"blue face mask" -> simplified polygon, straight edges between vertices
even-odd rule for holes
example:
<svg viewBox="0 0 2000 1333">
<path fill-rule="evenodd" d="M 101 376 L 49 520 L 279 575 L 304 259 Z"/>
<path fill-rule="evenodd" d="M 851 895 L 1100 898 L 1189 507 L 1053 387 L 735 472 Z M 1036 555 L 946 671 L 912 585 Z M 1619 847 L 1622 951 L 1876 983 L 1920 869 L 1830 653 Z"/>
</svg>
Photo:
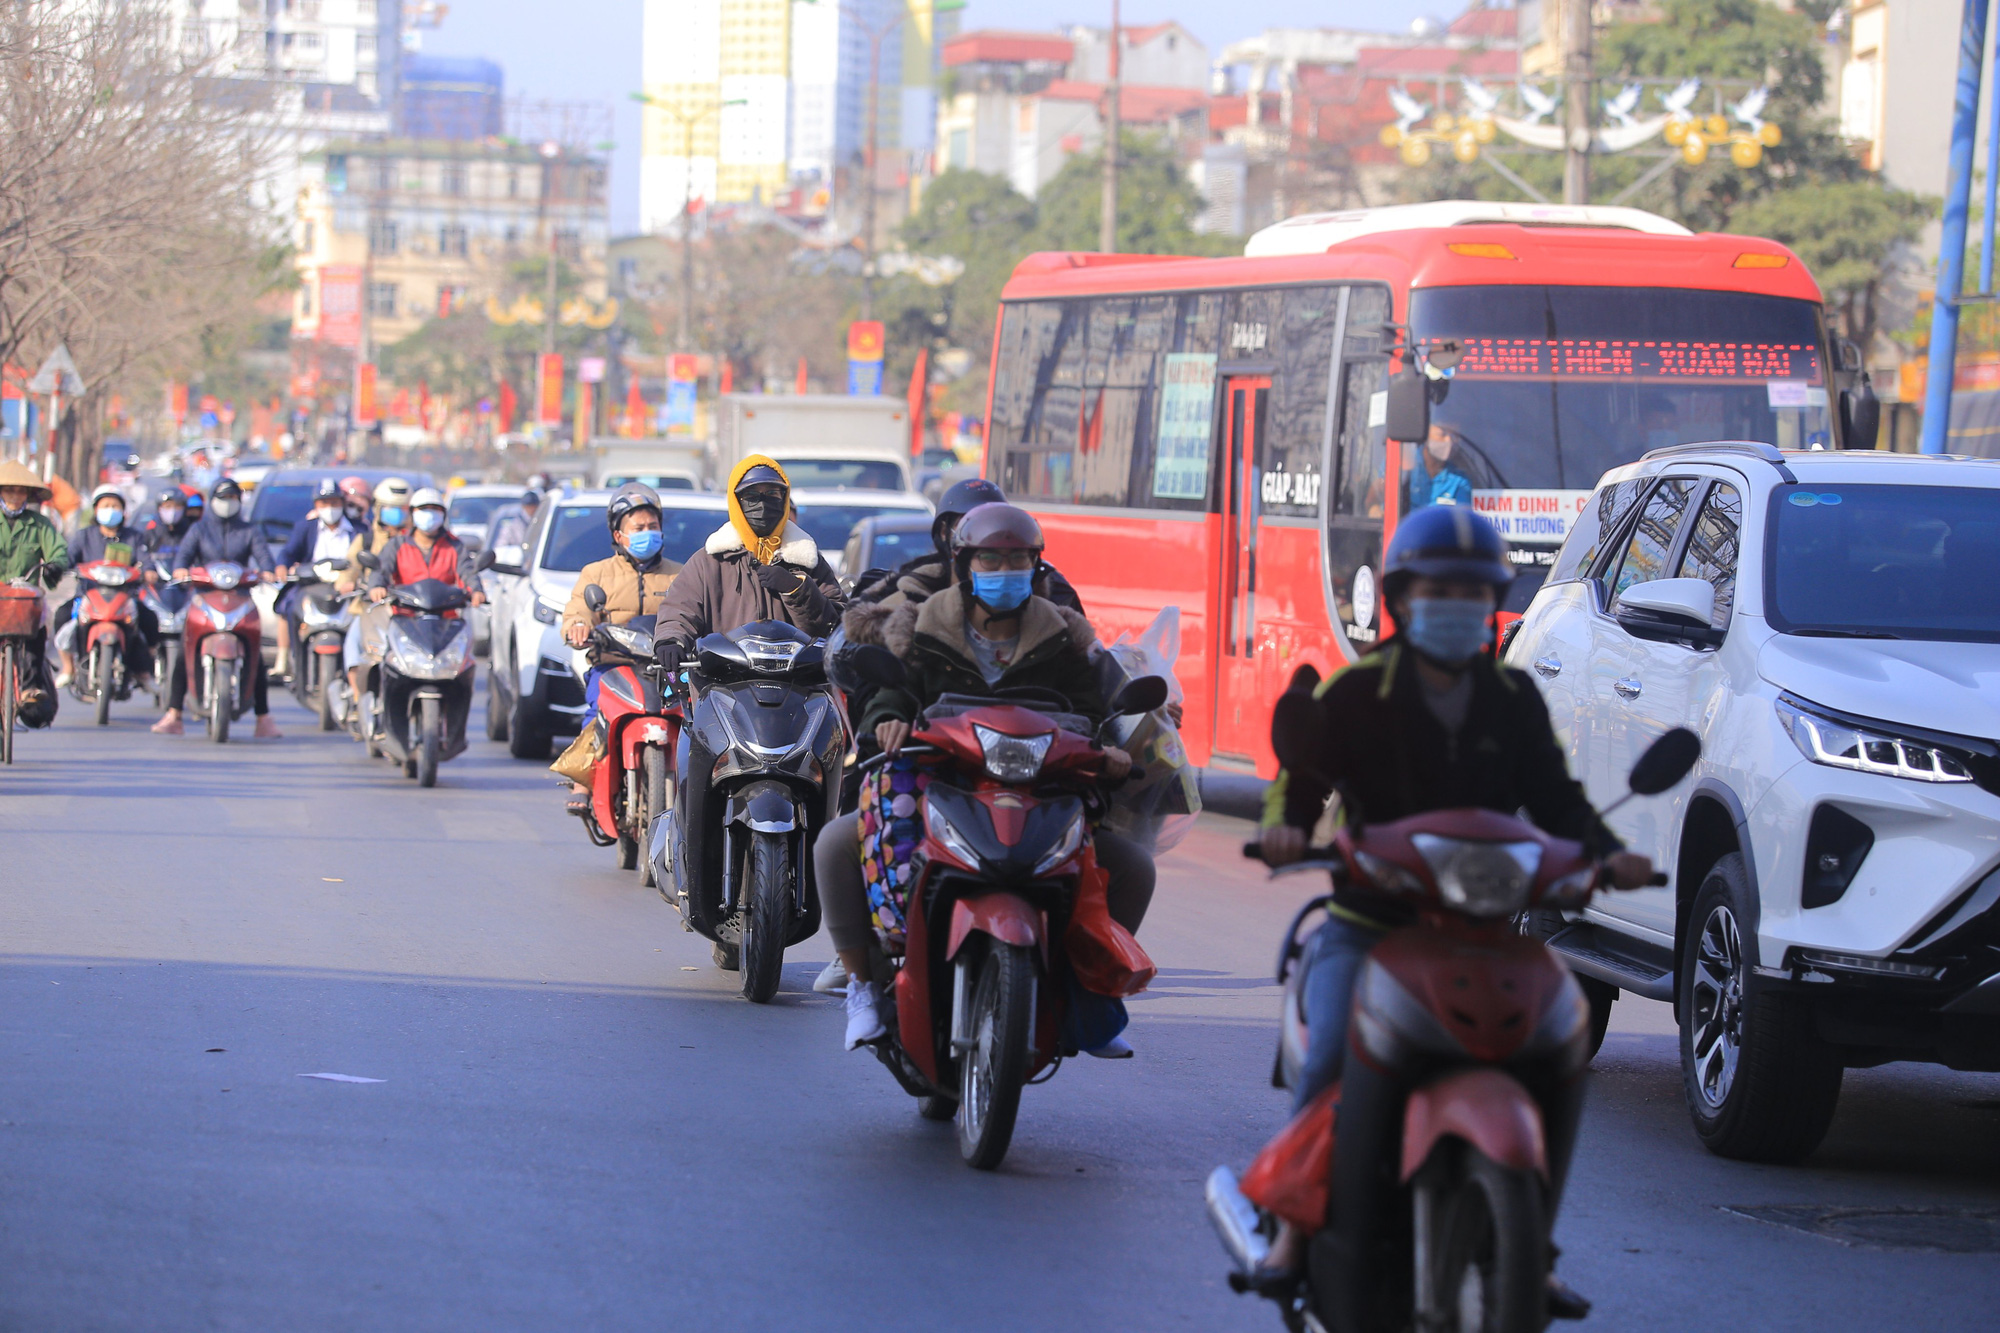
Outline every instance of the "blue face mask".
<svg viewBox="0 0 2000 1333">
<path fill-rule="evenodd" d="M 393 528 L 402 526 L 404 519 L 404 512 L 402 508 L 395 506 L 385 506 L 380 510 L 379 521 L 383 526 Z"/>
<path fill-rule="evenodd" d="M 991 611 L 1008 611 L 1020 607 L 1031 596 L 1034 570 L 1005 570 L 994 572 L 973 571 L 971 575 L 974 597 Z"/>
<path fill-rule="evenodd" d="M 443 526 L 445 515 L 441 511 L 430 509 L 418 510 L 415 515 L 414 524 L 417 530 L 426 533 L 433 533 Z"/>
<path fill-rule="evenodd" d="M 628 533 L 626 549 L 632 558 L 641 562 L 648 561 L 658 554 L 663 544 L 663 533 L 655 528 Z"/>
<path fill-rule="evenodd" d="M 1427 657 L 1444 664 L 1455 665 L 1469 661 L 1487 646 L 1491 638 L 1487 623 L 1492 611 L 1491 604 L 1483 600 L 1432 598 L 1412 598 L 1409 603 L 1410 616 L 1404 632 L 1412 645 Z"/>
<path fill-rule="evenodd" d="M 108 507 L 99 509 L 96 513 L 97 522 L 103 527 L 116 529 L 124 522 L 124 512 L 123 508 Z"/>
</svg>

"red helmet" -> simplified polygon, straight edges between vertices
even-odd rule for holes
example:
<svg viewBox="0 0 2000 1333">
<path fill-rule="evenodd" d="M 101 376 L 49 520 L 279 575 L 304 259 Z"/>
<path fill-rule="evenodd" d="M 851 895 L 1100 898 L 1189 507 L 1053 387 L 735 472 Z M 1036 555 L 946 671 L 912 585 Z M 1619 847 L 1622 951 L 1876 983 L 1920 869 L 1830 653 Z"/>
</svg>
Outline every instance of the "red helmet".
<svg viewBox="0 0 2000 1333">
<path fill-rule="evenodd" d="M 372 502 L 372 490 L 368 482 L 357 474 L 341 479 L 339 483 L 339 491 L 346 500 L 356 505 L 365 506 Z"/>
</svg>

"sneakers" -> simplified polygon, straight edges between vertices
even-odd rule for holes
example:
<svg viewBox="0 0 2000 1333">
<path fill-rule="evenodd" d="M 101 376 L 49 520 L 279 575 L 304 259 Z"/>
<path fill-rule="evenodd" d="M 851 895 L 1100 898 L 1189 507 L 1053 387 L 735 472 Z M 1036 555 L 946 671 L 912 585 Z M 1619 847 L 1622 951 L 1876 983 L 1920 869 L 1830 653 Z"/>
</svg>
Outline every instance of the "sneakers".
<svg viewBox="0 0 2000 1333">
<path fill-rule="evenodd" d="M 846 1016 L 845 1047 L 849 1050 L 884 1036 L 887 1030 L 881 1020 L 877 1004 L 878 992 L 874 982 L 851 981 L 847 988 L 845 1004 Z"/>
<path fill-rule="evenodd" d="M 837 957 L 818 975 L 813 984 L 813 989 L 820 994 L 844 994 L 848 991 L 849 975 Z"/>
<path fill-rule="evenodd" d="M 1121 1035 L 1113 1037 L 1110 1041 L 1099 1047 L 1086 1050 L 1085 1054 L 1101 1059 L 1129 1059 L 1134 1057 L 1136 1049 Z"/>
<path fill-rule="evenodd" d="M 180 715 L 177 710 L 168 710 L 150 729 L 154 734 L 173 735 L 185 734 Z"/>
<path fill-rule="evenodd" d="M 63 669 L 58 672 L 54 678 L 53 685 L 58 689 L 67 688 L 74 679 L 74 672 L 68 669 Z"/>
</svg>

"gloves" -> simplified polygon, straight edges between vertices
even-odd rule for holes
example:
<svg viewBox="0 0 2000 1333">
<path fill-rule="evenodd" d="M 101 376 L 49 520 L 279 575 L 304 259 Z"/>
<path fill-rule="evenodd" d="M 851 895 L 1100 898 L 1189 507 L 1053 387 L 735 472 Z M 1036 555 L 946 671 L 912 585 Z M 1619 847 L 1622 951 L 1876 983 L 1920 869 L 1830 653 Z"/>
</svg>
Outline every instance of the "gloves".
<svg viewBox="0 0 2000 1333">
<path fill-rule="evenodd" d="M 685 654 L 685 646 L 677 640 L 668 639 L 657 642 L 655 649 L 656 662 L 665 670 L 671 672 L 678 669 Z"/>
<path fill-rule="evenodd" d="M 755 574 L 762 585 L 773 594 L 782 598 L 794 595 L 803 589 L 806 583 L 805 575 L 796 569 L 776 564 L 756 566 Z"/>
</svg>

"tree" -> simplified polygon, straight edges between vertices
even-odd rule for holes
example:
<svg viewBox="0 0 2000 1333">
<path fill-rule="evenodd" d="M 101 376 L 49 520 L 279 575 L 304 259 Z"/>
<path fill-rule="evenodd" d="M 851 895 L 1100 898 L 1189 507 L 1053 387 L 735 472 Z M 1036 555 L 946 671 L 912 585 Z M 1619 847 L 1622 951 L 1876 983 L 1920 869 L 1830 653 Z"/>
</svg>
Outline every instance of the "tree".
<svg viewBox="0 0 2000 1333">
<path fill-rule="evenodd" d="M 1156 136 L 1127 132 L 1120 139 L 1118 247 L 1122 253 L 1177 255 L 1217 255 L 1241 252 L 1241 239 L 1195 231 L 1193 225 L 1205 205 L 1171 146 Z M 1073 155 L 1039 193 L 1034 248 L 1044 250 L 1096 250 L 1102 197 L 1102 153 Z"/>
<path fill-rule="evenodd" d="M 1806 263 L 1839 319 L 1841 333 L 1866 351 L 1871 348 L 1878 329 L 1878 302 L 1885 275 L 1885 261 L 1893 250 L 1916 241 L 1933 210 L 1927 199 L 1889 188 L 1875 179 L 1809 181 L 1791 188 L 1770 190 L 1735 211 L 1730 220 L 1730 230 L 1772 238 L 1789 247 Z"/>
</svg>

